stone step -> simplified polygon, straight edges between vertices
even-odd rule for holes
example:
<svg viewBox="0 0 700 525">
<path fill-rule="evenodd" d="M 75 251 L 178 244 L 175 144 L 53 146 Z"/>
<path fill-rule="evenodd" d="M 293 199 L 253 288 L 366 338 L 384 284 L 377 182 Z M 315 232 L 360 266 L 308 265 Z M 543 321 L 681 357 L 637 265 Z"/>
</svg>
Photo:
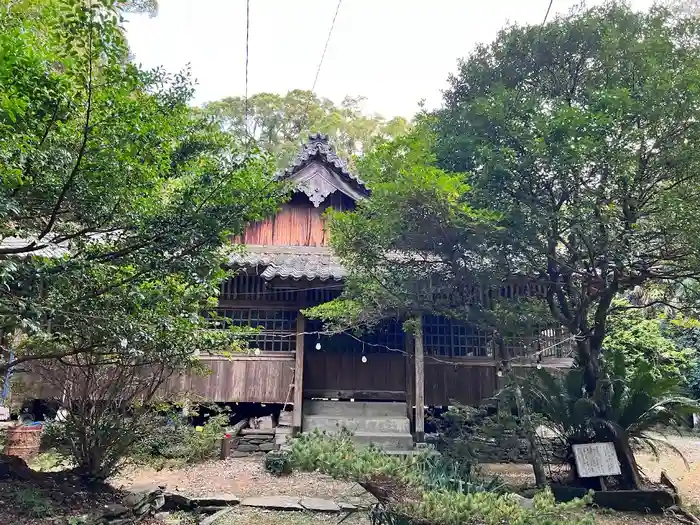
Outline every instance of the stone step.
<svg viewBox="0 0 700 525">
<path fill-rule="evenodd" d="M 348 418 L 361 417 L 404 417 L 407 413 L 406 402 L 359 402 L 337 401 L 315 400 L 306 400 L 303 405 L 304 414 L 309 415 L 340 416 Z"/>
<path fill-rule="evenodd" d="M 383 450 L 413 450 L 413 437 L 407 433 L 385 433 L 363 432 L 356 432 L 353 436 L 353 441 L 359 446 L 368 446 L 372 444 Z"/>
<path fill-rule="evenodd" d="M 310 431 L 315 429 L 328 432 L 337 432 L 344 428 L 352 432 L 397 433 L 410 433 L 410 420 L 406 417 L 395 417 L 391 416 L 373 417 L 357 417 L 314 415 L 306 415 L 303 420 L 303 427 L 304 431 Z"/>
<path fill-rule="evenodd" d="M 405 456 L 411 456 L 419 454 L 425 452 L 425 451 L 417 449 L 406 450 L 384 449 L 383 452 L 389 455 L 393 455 L 398 456 L 398 455 Z M 426 453 L 431 456 L 441 456 L 440 452 L 435 450 L 431 450 Z"/>
</svg>

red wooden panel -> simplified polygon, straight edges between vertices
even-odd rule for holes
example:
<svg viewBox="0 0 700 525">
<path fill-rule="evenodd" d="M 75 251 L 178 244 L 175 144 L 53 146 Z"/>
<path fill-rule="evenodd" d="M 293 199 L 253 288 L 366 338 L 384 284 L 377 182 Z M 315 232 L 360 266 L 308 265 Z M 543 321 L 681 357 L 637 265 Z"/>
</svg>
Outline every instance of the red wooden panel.
<svg viewBox="0 0 700 525">
<path fill-rule="evenodd" d="M 328 246 L 328 235 L 324 214 L 328 208 L 339 210 L 347 210 L 354 205 L 350 199 L 339 193 L 333 193 L 319 207 L 315 207 L 304 194 L 295 194 L 289 202 L 283 205 L 277 215 L 258 223 L 248 226 L 243 236 L 235 241 L 253 245 L 282 245 L 305 246 Z"/>
</svg>

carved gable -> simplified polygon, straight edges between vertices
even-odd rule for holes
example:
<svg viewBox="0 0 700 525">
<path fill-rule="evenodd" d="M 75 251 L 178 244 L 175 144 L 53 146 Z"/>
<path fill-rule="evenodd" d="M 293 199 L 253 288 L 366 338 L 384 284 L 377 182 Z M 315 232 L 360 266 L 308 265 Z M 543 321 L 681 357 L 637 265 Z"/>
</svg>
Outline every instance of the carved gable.
<svg viewBox="0 0 700 525">
<path fill-rule="evenodd" d="M 331 171 L 319 161 L 313 161 L 289 178 L 296 182 L 295 186 L 297 190 L 306 194 L 311 202 L 317 207 L 331 194 L 337 191 L 340 191 L 356 201 L 364 197 L 364 195 L 350 184 Z"/>
<path fill-rule="evenodd" d="M 293 181 L 296 190 L 305 194 L 316 208 L 330 195 L 336 192 L 341 192 L 355 201 L 362 199 L 369 193 L 363 181 L 349 171 L 346 163 L 336 154 L 334 149 L 330 144 L 326 135 L 318 134 L 312 134 L 302 148 L 299 154 L 292 163 L 278 178 Z"/>
</svg>

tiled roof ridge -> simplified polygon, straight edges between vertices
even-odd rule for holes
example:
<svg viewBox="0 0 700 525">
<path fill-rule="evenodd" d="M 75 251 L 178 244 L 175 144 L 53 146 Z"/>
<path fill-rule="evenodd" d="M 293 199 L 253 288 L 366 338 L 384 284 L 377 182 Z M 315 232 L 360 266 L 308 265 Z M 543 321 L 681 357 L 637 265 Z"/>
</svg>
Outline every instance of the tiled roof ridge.
<svg viewBox="0 0 700 525">
<path fill-rule="evenodd" d="M 324 163 L 333 167 L 341 175 L 365 187 L 365 183 L 356 175 L 350 171 L 345 160 L 338 155 L 329 140 L 328 135 L 318 132 L 309 134 L 308 139 L 302 146 L 299 153 L 286 169 L 279 174 L 277 178 L 282 179 L 290 177 L 304 167 L 310 162 L 317 159 Z"/>
<path fill-rule="evenodd" d="M 298 280 L 304 279 L 311 280 L 318 279 L 322 281 L 331 280 L 339 281 L 345 278 L 347 272 L 342 266 L 339 258 L 333 254 L 329 247 L 318 247 L 283 245 L 248 245 L 246 250 L 237 251 L 232 254 L 229 260 L 233 266 L 246 267 L 265 267 L 260 275 L 267 280 L 275 278 Z"/>
</svg>

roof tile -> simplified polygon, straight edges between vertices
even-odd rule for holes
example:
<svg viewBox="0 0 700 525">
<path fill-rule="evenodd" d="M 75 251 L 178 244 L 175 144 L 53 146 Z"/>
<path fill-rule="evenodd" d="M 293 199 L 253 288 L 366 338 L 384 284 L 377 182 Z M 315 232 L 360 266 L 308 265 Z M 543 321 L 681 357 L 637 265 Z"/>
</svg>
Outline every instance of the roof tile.
<svg viewBox="0 0 700 525">
<path fill-rule="evenodd" d="M 245 247 L 245 251 L 234 253 L 229 260 L 233 266 L 244 267 L 264 267 L 260 274 L 265 280 L 271 280 L 275 278 L 312 281 L 317 279 L 323 281 L 331 280 L 340 281 L 346 277 L 347 271 L 342 267 L 339 258 L 335 256 L 329 248 L 325 247 L 249 245 Z"/>
</svg>

